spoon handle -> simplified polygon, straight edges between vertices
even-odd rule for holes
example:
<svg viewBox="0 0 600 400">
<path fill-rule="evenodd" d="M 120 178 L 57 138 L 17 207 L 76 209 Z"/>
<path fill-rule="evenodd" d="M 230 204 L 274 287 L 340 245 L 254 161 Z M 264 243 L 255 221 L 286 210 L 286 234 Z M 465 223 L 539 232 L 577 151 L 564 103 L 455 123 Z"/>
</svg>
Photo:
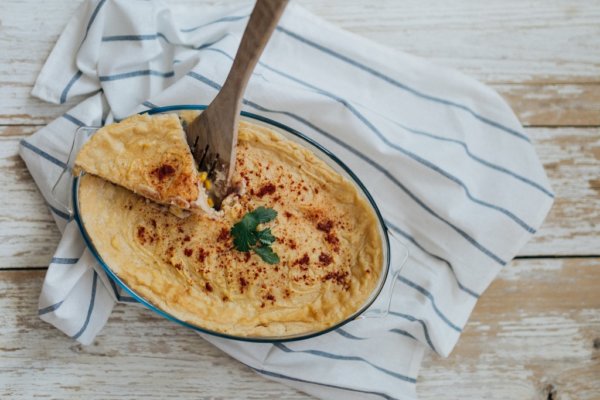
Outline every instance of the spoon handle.
<svg viewBox="0 0 600 400">
<path fill-rule="evenodd" d="M 265 47 L 281 16 L 289 0 L 257 0 L 244 33 L 232 66 L 227 78 L 219 95 L 227 98 L 237 104 L 232 106 L 239 114 L 240 102 L 250 77 Z"/>
</svg>

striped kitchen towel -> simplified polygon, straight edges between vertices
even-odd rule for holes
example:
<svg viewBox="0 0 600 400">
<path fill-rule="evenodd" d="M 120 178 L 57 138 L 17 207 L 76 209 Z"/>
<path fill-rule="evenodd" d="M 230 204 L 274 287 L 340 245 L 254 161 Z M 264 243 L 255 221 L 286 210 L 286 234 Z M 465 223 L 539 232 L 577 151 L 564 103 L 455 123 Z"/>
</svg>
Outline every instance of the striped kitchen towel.
<svg viewBox="0 0 600 400">
<path fill-rule="evenodd" d="M 207 340 L 263 376 L 327 399 L 415 399 L 415 382 L 424 351 L 430 350 L 447 357 L 456 343 L 477 300 L 503 266 L 510 261 L 541 224 L 553 202 L 553 193 L 529 138 L 506 103 L 489 88 L 457 72 L 431 64 L 419 58 L 391 50 L 344 31 L 308 13 L 296 4 L 290 4 L 256 69 L 245 94 L 243 109 L 281 122 L 304 133 L 337 154 L 361 178 L 378 203 L 390 231 L 410 249 L 410 257 L 394 287 L 390 313 L 385 318 L 356 320 L 333 332 L 313 339 L 283 344 L 249 344 L 202 335 Z M 76 225 L 60 205 L 67 201 L 69 188 L 62 181 L 53 197 L 52 188 L 66 164 L 75 129 L 83 125 L 98 126 L 155 106 L 211 103 L 227 74 L 252 6 L 233 9 L 198 7 L 168 7 L 160 1 L 92 0 L 84 2 L 66 27 L 41 72 L 32 94 L 54 104 L 77 98 L 78 105 L 21 143 L 21 154 L 63 234 L 44 281 L 39 306 L 39 317 L 86 345 L 102 330 L 116 302 L 133 303 L 105 274 L 86 249 Z"/>
</svg>

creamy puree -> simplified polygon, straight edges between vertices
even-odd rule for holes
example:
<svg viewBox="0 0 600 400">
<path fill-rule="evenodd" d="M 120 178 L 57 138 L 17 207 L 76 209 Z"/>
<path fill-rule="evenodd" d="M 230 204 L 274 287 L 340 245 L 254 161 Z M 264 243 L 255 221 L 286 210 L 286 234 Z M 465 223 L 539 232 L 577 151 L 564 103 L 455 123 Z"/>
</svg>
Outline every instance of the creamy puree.
<svg viewBox="0 0 600 400">
<path fill-rule="evenodd" d="M 266 337 L 299 334 L 324 329 L 342 321 L 362 306 L 376 286 L 382 270 L 382 245 L 376 217 L 368 204 L 353 185 L 306 149 L 263 126 L 242 122 L 240 126 L 234 181 L 245 190 L 228 198 L 223 205 L 223 216 L 216 221 L 199 212 L 180 219 L 158 205 L 130 191 L 89 174 L 82 176 L 79 190 L 80 212 L 83 223 L 101 257 L 112 270 L 137 293 L 154 305 L 178 318 L 206 329 L 239 336 Z M 242 216 L 260 206 L 270 207 L 278 212 L 277 219 L 261 227 L 270 227 L 277 240 L 272 246 L 281 259 L 277 265 L 267 264 L 254 253 L 241 253 L 233 247 L 230 229 Z"/>
</svg>

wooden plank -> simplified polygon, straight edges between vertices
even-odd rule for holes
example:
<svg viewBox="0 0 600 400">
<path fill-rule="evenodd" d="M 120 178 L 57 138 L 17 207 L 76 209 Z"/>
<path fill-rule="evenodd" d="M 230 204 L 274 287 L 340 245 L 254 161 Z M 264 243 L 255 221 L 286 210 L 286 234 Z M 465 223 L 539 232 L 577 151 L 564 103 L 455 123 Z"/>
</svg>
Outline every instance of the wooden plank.
<svg viewBox="0 0 600 400">
<path fill-rule="evenodd" d="M 402 2 L 387 0 L 374 5 L 360 0 L 340 0 L 332 1 L 304 0 L 302 6 L 344 28 L 390 47 L 427 58 L 434 62 L 452 67 L 491 84 L 504 94 L 526 125 L 600 125 L 600 40 L 600 2 L 556 0 L 546 2 L 510 0 L 483 3 L 457 0 L 447 1 L 435 0 Z M 4 0 L 1 5 L 0 66 L 0 124 L 45 124 L 71 107 L 74 103 L 59 106 L 46 104 L 29 96 L 37 74 L 69 17 L 79 3 L 65 0 L 35 3 L 36 13 L 30 13 L 30 1 Z M 176 0 L 170 4 L 200 7 L 215 1 Z M 535 23 L 531 22 L 531 14 L 536 16 Z"/>
<path fill-rule="evenodd" d="M 117 306 L 107 325 L 92 345 L 86 347 L 79 345 L 36 317 L 37 299 L 44 271 L 0 271 L 0 397 L 18 400 L 47 395 L 63 399 L 93 397 L 101 391 L 104 399 L 138 398 L 161 399 L 176 394 L 176 398 L 257 399 L 268 398 L 299 399 L 308 397 L 284 386 L 264 380 L 209 345 L 192 332 L 169 322 L 144 309 L 121 305 Z M 454 353 L 446 360 L 428 354 L 417 387 L 421 399 L 438 399 L 449 394 L 456 399 L 547 399 L 549 390 L 555 391 L 554 399 L 596 399 L 600 389 L 600 298 L 596 289 L 600 286 L 600 258 L 556 260 L 522 260 L 507 266 L 481 299 Z"/>
<path fill-rule="evenodd" d="M 600 3 L 596 1 L 522 1 L 516 0 L 483 2 L 455 0 L 398 1 L 390 0 L 377 2 L 377 5 L 359 0 L 340 2 L 311 1 L 301 3 L 315 13 L 346 29 L 398 50 L 404 51 L 430 59 L 435 62 L 455 68 L 484 81 L 497 83 L 518 82 L 544 83 L 551 82 L 598 82 L 600 63 L 600 44 L 596 39 L 600 33 Z"/>
<path fill-rule="evenodd" d="M 600 247 L 600 179 L 597 174 L 600 160 L 600 128 L 531 128 L 526 131 L 533 140 L 541 160 L 545 167 L 557 196 L 556 203 L 545 223 L 537 234 L 521 251 L 519 255 L 567 255 L 598 254 Z M 58 231 L 24 163 L 17 154 L 19 140 L 34 131 L 37 127 L 13 127 L 0 127 L 0 186 L 6 195 L 0 196 L 0 268 L 16 268 L 47 265 L 59 239 Z"/>
<path fill-rule="evenodd" d="M 547 219 L 539 231 L 520 253 L 520 255 L 599 255 L 600 249 L 600 128 L 587 129 L 563 128 L 558 129 L 532 128 L 527 131 L 533 142 L 556 194 L 555 203 Z"/>
<path fill-rule="evenodd" d="M 169 398 L 260 399 L 266 398 L 299 399 L 308 397 L 284 386 L 265 380 L 207 343 L 192 331 L 173 324 L 147 310 L 131 306 L 117 306 L 105 329 L 92 345 L 83 347 L 37 317 L 37 301 L 44 273 L 40 271 L 5 272 L 0 272 L 0 398 L 16 400 L 47 396 L 56 399 L 77 399 L 101 397 L 107 400 L 128 398 L 161 399 Z"/>
<path fill-rule="evenodd" d="M 502 95 L 512 108 L 523 126 L 600 126 L 600 84 L 494 84 L 491 86 Z"/>
<path fill-rule="evenodd" d="M 447 360 L 431 356 L 424 362 L 418 387 L 421 400 L 438 399 L 445 393 L 452 393 L 451 397 L 459 399 L 597 399 L 600 394 L 600 281 L 600 258 L 590 259 L 544 260 L 524 260 L 513 263 L 502 271 L 499 277 L 481 298 L 455 350 Z"/>
</svg>

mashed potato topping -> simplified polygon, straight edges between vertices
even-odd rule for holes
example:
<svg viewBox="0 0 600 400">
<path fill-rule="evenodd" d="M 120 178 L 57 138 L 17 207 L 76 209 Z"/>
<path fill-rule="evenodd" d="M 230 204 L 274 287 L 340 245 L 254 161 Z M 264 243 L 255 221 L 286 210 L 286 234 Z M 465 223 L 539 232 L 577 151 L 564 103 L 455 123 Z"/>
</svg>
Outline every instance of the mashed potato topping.
<svg viewBox="0 0 600 400">
<path fill-rule="evenodd" d="M 234 184 L 244 189 L 230 196 L 223 202 L 221 217 L 214 219 L 202 213 L 194 213 L 184 218 L 177 217 L 163 207 L 122 187 L 90 174 L 82 176 L 79 188 L 80 217 L 97 250 L 107 265 L 137 293 L 156 306 L 180 319 L 210 330 L 247 337 L 266 337 L 307 333 L 327 328 L 345 319 L 363 305 L 377 285 L 382 269 L 382 245 L 375 214 L 353 184 L 334 171 L 310 151 L 263 126 L 242 122 L 240 126 Z M 268 264 L 254 253 L 237 251 L 232 244 L 231 227 L 245 215 L 261 205 L 278 211 L 276 219 L 265 224 L 277 239 L 271 246 L 281 260 L 275 264 Z"/>
</svg>

